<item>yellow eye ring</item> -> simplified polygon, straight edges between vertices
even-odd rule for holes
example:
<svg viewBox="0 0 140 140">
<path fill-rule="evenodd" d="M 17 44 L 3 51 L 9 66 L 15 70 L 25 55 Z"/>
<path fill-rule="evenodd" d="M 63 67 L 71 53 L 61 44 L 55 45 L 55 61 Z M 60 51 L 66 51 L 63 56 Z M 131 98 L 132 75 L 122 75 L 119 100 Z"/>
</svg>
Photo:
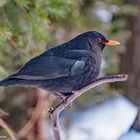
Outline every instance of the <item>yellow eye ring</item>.
<svg viewBox="0 0 140 140">
<path fill-rule="evenodd" d="M 102 39 L 100 38 L 96 38 L 96 42 L 99 43 L 103 42 L 102 41 Z"/>
</svg>

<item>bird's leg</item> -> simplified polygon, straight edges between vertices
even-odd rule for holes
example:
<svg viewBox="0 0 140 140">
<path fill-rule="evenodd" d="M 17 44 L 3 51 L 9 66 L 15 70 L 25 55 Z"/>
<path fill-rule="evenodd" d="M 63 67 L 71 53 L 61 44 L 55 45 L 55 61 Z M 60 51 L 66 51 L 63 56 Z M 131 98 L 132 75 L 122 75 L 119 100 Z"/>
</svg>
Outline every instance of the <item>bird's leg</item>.
<svg viewBox="0 0 140 140">
<path fill-rule="evenodd" d="M 72 107 L 72 103 L 71 102 L 68 106 L 70 109 Z M 70 95 L 69 96 L 72 94 L 73 94 L 77 91 L 72 91 Z"/>
<path fill-rule="evenodd" d="M 59 93 L 54 94 L 56 95 L 61 99 L 62 99 L 64 104 L 66 104 L 66 100 L 67 96 L 66 96 L 59 92 Z M 54 110 L 52 107 L 48 109 L 48 111 L 51 115 Z"/>
<path fill-rule="evenodd" d="M 66 96 L 61 93 L 59 93 L 60 98 L 62 99 L 64 104 L 66 104 L 66 102 L 67 96 Z"/>
<path fill-rule="evenodd" d="M 59 92 L 59 93 L 56 94 L 62 99 L 64 104 L 66 104 L 66 99 L 73 93 L 69 93 L 69 95 L 65 95 L 65 94 Z M 71 107 L 72 105 L 72 103 L 67 106 L 65 107 Z"/>
<path fill-rule="evenodd" d="M 63 99 L 63 103 L 65 104 L 66 103 L 66 99 L 70 96 L 72 96 L 70 95 L 74 93 L 72 92 L 71 94 L 70 92 L 68 96 L 67 94 L 67 96 L 62 93 L 59 94 L 62 99 Z M 72 107 L 72 103 L 71 103 L 67 106 L 65 107 L 71 108 Z"/>
<path fill-rule="evenodd" d="M 70 103 L 67 107 L 66 104 L 66 99 L 71 95 L 67 96 L 64 95 L 60 97 L 62 98 L 64 105 L 65 103 L 66 110 L 68 107 L 68 109 L 72 107 L 72 103 Z"/>
</svg>

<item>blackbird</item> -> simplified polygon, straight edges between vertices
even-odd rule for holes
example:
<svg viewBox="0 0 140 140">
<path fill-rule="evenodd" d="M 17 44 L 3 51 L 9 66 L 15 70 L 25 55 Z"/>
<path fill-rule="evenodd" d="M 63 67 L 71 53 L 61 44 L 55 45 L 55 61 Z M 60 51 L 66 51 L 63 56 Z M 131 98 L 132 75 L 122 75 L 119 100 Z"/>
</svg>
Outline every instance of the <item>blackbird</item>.
<svg viewBox="0 0 140 140">
<path fill-rule="evenodd" d="M 21 86 L 36 87 L 44 89 L 58 96 L 63 97 L 70 95 L 81 88 L 85 85 L 96 79 L 99 75 L 100 71 L 102 55 L 102 52 L 105 46 L 117 45 L 120 43 L 114 40 L 107 40 L 103 35 L 98 32 L 94 31 L 90 31 L 81 34 L 69 41 L 63 44 L 57 46 L 48 50 L 41 54 L 33 58 L 29 61 L 17 72 L 0 81 L 0 86 Z"/>
</svg>

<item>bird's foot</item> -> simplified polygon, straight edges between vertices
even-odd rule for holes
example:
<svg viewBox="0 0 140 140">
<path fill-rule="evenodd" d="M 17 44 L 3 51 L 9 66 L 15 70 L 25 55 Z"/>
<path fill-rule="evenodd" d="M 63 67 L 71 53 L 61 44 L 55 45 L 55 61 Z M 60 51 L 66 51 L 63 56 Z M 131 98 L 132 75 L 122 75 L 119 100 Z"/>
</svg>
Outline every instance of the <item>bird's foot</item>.
<svg viewBox="0 0 140 140">
<path fill-rule="evenodd" d="M 67 98 L 72 94 L 68 95 L 64 95 L 64 94 L 59 92 L 59 93 L 56 94 L 61 98 L 63 103 L 64 103 L 65 107 L 70 107 L 71 109 L 72 104 L 71 102 L 68 106 L 67 103 Z"/>
<path fill-rule="evenodd" d="M 61 93 L 60 96 L 63 101 L 63 102 L 65 106 L 65 107 L 69 107 L 70 105 L 70 108 L 72 104 L 68 105 L 66 105 L 67 99 L 69 96 L 66 96 Z"/>
<path fill-rule="evenodd" d="M 61 94 L 61 99 L 62 99 L 64 104 L 66 104 L 66 102 L 67 96 Z"/>
<path fill-rule="evenodd" d="M 54 109 L 52 107 L 48 109 L 48 111 L 51 115 L 53 113 Z"/>
<path fill-rule="evenodd" d="M 64 96 L 64 94 L 62 99 L 64 104 L 66 108 L 71 108 L 72 107 L 72 103 L 71 103 L 68 105 L 66 105 L 67 99 L 69 96 Z"/>
</svg>

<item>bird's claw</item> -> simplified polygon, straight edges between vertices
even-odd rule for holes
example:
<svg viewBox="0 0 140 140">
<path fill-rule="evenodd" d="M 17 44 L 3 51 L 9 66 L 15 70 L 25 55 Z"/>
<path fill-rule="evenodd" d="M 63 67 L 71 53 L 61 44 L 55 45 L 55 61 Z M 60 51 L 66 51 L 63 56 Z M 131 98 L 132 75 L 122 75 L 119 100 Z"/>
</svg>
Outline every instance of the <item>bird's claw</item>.
<svg viewBox="0 0 140 140">
<path fill-rule="evenodd" d="M 51 115 L 53 113 L 54 109 L 52 107 L 48 109 L 48 111 Z"/>
</svg>

